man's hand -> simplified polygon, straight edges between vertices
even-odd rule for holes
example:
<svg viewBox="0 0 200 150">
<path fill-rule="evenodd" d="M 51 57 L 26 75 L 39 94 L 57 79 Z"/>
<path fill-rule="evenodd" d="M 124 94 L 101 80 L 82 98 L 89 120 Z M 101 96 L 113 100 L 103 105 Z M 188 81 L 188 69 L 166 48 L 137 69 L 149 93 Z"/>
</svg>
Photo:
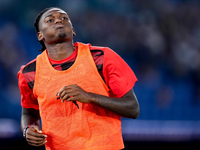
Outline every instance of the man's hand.
<svg viewBox="0 0 200 150">
<path fill-rule="evenodd" d="M 56 95 L 60 97 L 57 99 L 61 99 L 62 102 L 67 101 L 78 101 L 84 103 L 92 103 L 107 109 L 114 112 L 123 117 L 131 118 L 136 119 L 138 116 L 140 111 L 139 104 L 136 97 L 134 92 L 133 89 L 132 89 L 123 96 L 120 98 L 115 98 L 97 94 L 84 91 L 82 88 L 77 85 L 67 85 L 69 86 L 64 86 Z"/>
<path fill-rule="evenodd" d="M 42 131 L 39 127 L 40 126 L 34 125 L 30 125 L 32 126 L 28 128 L 26 132 L 26 139 L 29 145 L 34 146 L 38 146 L 36 147 L 43 146 L 47 141 L 46 142 L 47 135 L 44 135 Z"/>
<path fill-rule="evenodd" d="M 66 99 L 66 101 L 78 101 L 84 103 L 90 103 L 92 98 L 92 95 L 84 90 L 82 88 L 75 84 L 72 85 L 64 86 L 57 94 L 63 103 Z"/>
</svg>

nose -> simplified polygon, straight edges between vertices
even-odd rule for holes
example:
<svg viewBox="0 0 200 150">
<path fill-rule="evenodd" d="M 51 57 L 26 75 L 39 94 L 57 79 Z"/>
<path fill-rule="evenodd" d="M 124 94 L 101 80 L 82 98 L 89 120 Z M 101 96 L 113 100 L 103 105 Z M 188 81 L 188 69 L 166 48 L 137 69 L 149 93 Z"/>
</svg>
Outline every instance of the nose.
<svg viewBox="0 0 200 150">
<path fill-rule="evenodd" d="M 58 18 L 56 19 L 55 20 L 55 24 L 59 23 L 63 23 L 63 20 Z"/>
</svg>

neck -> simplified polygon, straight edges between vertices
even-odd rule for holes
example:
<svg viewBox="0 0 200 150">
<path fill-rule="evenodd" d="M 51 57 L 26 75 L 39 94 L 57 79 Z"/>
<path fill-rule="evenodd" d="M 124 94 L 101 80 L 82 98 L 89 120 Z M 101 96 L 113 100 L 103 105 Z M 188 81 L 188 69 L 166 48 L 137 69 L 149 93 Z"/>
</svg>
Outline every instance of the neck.
<svg viewBox="0 0 200 150">
<path fill-rule="evenodd" d="M 61 60 L 66 58 L 70 56 L 74 51 L 74 47 L 73 42 L 62 42 L 64 43 L 59 43 L 51 45 L 46 45 L 47 50 L 48 54 L 49 57 L 54 60 Z"/>
</svg>

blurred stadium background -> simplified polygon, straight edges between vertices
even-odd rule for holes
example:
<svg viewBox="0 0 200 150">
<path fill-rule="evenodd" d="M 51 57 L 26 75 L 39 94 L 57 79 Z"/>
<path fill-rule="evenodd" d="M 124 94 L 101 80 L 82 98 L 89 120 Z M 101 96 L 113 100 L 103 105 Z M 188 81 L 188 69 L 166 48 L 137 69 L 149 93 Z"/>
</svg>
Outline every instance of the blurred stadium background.
<svg viewBox="0 0 200 150">
<path fill-rule="evenodd" d="M 77 35 L 74 40 L 94 45 L 107 46 L 111 48 L 124 58 L 127 63 L 132 67 L 139 81 L 135 85 L 134 89 L 141 107 L 141 111 L 137 120 L 126 119 L 122 118 L 122 128 L 123 136 L 125 141 L 126 149 L 141 148 L 139 149 L 153 148 L 158 149 L 176 147 L 184 149 L 199 145 L 200 137 L 200 32 L 200 21 L 199 17 L 200 9 L 200 0 L 50 0 L 0 0 L 0 105 L 0 138 L 1 150 L 7 150 L 15 148 L 24 149 L 33 149 L 27 145 L 22 136 L 20 128 L 20 118 L 21 114 L 20 97 L 16 76 L 21 65 L 25 64 L 36 57 L 40 53 L 36 50 L 40 48 L 33 25 L 33 24 L 38 13 L 46 7 L 55 6 L 60 7 L 68 12 L 74 27 Z"/>
</svg>

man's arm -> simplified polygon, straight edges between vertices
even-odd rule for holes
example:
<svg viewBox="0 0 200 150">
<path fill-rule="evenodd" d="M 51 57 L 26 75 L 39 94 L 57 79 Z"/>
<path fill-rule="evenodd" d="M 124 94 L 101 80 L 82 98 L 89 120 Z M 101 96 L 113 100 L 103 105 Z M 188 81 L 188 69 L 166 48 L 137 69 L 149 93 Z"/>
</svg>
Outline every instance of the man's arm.
<svg viewBox="0 0 200 150">
<path fill-rule="evenodd" d="M 113 98 L 105 96 L 94 94 L 91 93 L 92 97 L 93 95 L 92 102 L 98 105 L 114 112 L 118 114 L 123 117 L 131 118 L 136 119 L 138 117 L 140 109 L 139 110 L 139 105 L 136 97 L 133 90 L 131 89 L 130 91 L 125 94 L 122 98 Z"/>
<path fill-rule="evenodd" d="M 136 119 L 138 116 L 140 111 L 138 102 L 133 90 L 132 89 L 123 96 L 124 97 L 118 98 L 114 98 L 101 95 L 88 92 L 84 91 L 82 88 L 77 85 L 71 85 L 63 87 L 60 91 L 59 91 L 57 95 L 60 97 L 62 102 L 67 101 L 79 101 L 83 103 L 93 103 L 98 105 L 102 107 L 112 111 L 118 114 L 123 117 L 131 118 Z"/>
<path fill-rule="evenodd" d="M 47 142 L 46 139 L 47 136 L 43 134 L 43 133 L 39 126 L 40 122 L 40 119 L 39 110 L 23 108 L 22 106 L 22 111 L 21 124 L 22 132 L 26 126 L 28 126 L 30 127 L 26 130 L 25 135 L 26 133 L 25 137 L 28 143 L 33 146 L 41 146 L 45 144 Z"/>
<path fill-rule="evenodd" d="M 38 125 L 38 127 L 40 123 L 40 119 L 39 110 L 37 110 L 30 108 L 31 109 L 23 108 L 22 106 L 22 111 L 21 122 L 21 126 L 22 132 L 24 128 L 29 125 Z"/>
</svg>

